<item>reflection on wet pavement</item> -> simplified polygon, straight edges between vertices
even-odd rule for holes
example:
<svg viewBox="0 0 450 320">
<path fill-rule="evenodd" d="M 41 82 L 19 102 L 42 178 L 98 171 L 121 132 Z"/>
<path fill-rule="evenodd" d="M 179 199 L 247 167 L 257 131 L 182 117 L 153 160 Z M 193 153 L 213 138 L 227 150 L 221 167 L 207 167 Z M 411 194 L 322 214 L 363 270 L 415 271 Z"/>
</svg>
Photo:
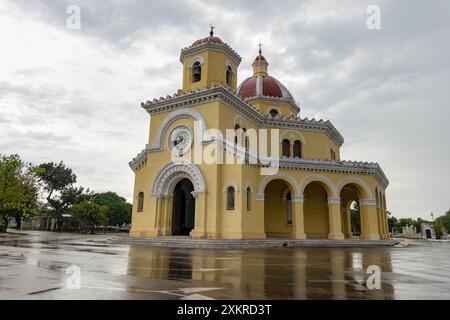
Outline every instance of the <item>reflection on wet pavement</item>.
<svg viewBox="0 0 450 320">
<path fill-rule="evenodd" d="M 47 232 L 32 232 L 31 235 L 0 240 L 0 299 L 219 299 L 450 299 L 450 280 L 448 276 L 450 265 L 450 243 L 424 242 L 414 242 L 406 248 L 282 248 L 257 248 L 238 250 L 214 249 L 185 249 L 141 246 L 107 245 L 108 235 L 91 236 L 72 234 L 58 234 Z M 370 290 L 366 284 L 368 277 L 367 268 L 372 265 L 378 266 L 381 271 L 381 289 Z M 71 289 L 66 285 L 69 276 L 65 271 L 72 265 L 79 266 L 81 273 L 81 289 Z"/>
</svg>

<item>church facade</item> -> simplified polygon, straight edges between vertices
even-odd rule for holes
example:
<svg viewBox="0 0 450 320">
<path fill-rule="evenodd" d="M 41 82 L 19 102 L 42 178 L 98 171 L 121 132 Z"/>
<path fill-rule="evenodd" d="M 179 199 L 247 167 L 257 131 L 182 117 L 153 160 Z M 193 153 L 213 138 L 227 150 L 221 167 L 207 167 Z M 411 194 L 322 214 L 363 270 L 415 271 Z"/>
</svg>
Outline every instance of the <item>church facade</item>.
<svg viewBox="0 0 450 320">
<path fill-rule="evenodd" d="M 330 121 L 301 118 L 300 109 L 289 90 L 278 80 L 268 74 L 268 62 L 260 50 L 253 63 L 253 75 L 238 84 L 238 68 L 242 58 L 211 31 L 210 36 L 196 41 L 190 46 L 181 50 L 180 61 L 183 65 L 183 86 L 173 95 L 141 103 L 142 108 L 150 115 L 148 145 L 129 163 L 135 175 L 131 237 L 150 237 L 183 235 L 195 238 L 255 239 L 276 238 L 303 239 L 315 238 L 342 239 L 358 235 L 361 239 L 372 240 L 389 238 L 387 219 L 385 191 L 389 182 L 378 164 L 372 163 L 340 160 L 340 150 L 344 139 Z"/>
</svg>

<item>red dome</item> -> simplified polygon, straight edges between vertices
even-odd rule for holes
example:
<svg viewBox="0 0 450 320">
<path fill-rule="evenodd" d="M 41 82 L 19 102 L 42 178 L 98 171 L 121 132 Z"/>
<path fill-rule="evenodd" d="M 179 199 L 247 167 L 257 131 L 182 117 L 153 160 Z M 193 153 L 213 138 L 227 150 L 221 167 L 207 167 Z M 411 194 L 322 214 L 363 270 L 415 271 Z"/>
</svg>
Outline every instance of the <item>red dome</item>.
<svg viewBox="0 0 450 320">
<path fill-rule="evenodd" d="M 266 61 L 265 57 L 261 55 L 261 53 L 255 58 L 254 62 L 259 61 Z"/>
<path fill-rule="evenodd" d="M 222 40 L 218 37 L 210 36 L 205 38 L 197 40 L 192 44 L 192 46 L 196 46 L 207 43 L 223 44 Z"/>
<path fill-rule="evenodd" d="M 238 95 L 245 99 L 248 98 L 258 96 L 264 96 L 293 99 L 288 90 L 277 80 L 273 77 L 259 75 L 257 76 L 250 77 L 243 81 L 238 90 Z"/>
<path fill-rule="evenodd" d="M 256 87 L 257 77 L 249 77 L 251 78 L 247 78 L 241 85 L 237 94 L 243 98 L 253 97 L 256 96 Z"/>
</svg>

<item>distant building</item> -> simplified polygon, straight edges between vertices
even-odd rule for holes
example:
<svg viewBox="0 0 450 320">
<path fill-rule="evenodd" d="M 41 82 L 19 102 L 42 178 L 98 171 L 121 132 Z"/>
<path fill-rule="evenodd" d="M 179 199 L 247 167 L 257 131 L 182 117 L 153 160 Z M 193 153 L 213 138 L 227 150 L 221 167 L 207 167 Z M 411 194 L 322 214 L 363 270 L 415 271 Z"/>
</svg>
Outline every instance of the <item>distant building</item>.
<svg viewBox="0 0 450 320">
<path fill-rule="evenodd" d="M 434 225 L 432 222 L 423 222 L 421 225 L 421 230 L 422 238 L 429 239 L 436 239 L 436 233 Z"/>
</svg>

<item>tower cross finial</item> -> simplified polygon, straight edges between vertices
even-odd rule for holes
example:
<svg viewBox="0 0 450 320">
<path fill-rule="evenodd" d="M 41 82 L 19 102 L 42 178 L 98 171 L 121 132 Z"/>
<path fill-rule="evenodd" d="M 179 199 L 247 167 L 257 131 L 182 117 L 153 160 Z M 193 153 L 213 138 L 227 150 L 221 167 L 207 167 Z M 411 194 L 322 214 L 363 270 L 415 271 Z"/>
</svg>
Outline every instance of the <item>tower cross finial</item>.
<svg viewBox="0 0 450 320">
<path fill-rule="evenodd" d="M 214 30 L 215 28 L 212 24 L 211 22 L 210 24 L 210 36 L 212 37 L 214 34 Z"/>
<path fill-rule="evenodd" d="M 259 49 L 259 54 L 262 54 L 262 46 L 263 46 L 261 42 L 261 40 L 258 45 Z"/>
</svg>

